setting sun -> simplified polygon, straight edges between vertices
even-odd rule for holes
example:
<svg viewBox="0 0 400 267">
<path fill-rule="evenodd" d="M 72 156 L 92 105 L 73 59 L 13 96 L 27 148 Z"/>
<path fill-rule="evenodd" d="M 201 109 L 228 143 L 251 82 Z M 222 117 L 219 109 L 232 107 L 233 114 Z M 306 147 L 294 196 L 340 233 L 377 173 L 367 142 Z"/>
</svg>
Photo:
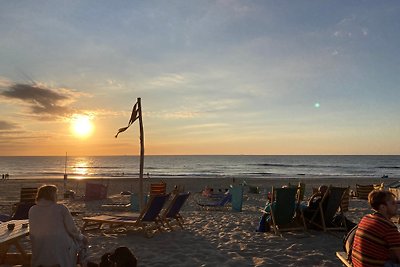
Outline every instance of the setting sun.
<svg viewBox="0 0 400 267">
<path fill-rule="evenodd" d="M 93 125 L 92 125 L 90 117 L 86 115 L 78 115 L 74 116 L 71 122 L 72 129 L 75 135 L 76 135 L 80 137 L 86 137 L 90 135 L 93 129 Z"/>
</svg>

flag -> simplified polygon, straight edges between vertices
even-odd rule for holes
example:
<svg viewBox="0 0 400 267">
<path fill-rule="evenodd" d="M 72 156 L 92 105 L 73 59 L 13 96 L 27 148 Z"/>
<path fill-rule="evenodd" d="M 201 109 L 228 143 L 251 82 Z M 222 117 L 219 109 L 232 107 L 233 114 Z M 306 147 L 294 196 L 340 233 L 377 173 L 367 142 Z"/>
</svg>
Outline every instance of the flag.
<svg viewBox="0 0 400 267">
<path fill-rule="evenodd" d="M 129 128 L 131 124 L 132 124 L 139 118 L 138 111 L 139 113 L 138 107 L 138 103 L 135 103 L 135 105 L 133 107 L 132 113 L 129 121 L 127 126 L 119 129 L 118 130 L 117 135 L 116 133 L 115 138 L 117 138 L 119 133 L 123 132 Z"/>
</svg>

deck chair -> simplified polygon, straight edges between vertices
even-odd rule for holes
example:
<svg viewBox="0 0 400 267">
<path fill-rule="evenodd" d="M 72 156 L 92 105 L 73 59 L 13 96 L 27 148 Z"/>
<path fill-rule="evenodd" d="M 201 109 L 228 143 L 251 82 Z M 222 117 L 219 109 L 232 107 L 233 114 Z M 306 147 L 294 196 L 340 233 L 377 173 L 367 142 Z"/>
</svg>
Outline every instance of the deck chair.
<svg viewBox="0 0 400 267">
<path fill-rule="evenodd" d="M 272 187 L 272 198 L 274 202 L 274 206 L 270 209 L 270 213 L 272 220 L 272 227 L 276 235 L 281 235 L 281 231 L 306 230 L 306 226 L 304 218 L 300 209 L 298 209 L 299 205 L 299 196 L 298 192 L 301 188 L 296 187 L 276 188 Z M 296 220 L 300 218 L 300 223 Z"/>
<path fill-rule="evenodd" d="M 328 230 L 342 230 L 346 231 L 346 223 L 345 218 L 341 209 L 339 209 L 345 195 L 349 188 L 347 187 L 344 188 L 338 187 L 329 186 L 326 192 L 322 198 L 318 206 L 318 210 L 317 208 L 308 222 L 313 225 L 317 226 L 319 228 L 323 229 L 324 233 Z M 337 214 L 338 210 L 341 218 L 341 223 L 340 221 L 341 226 L 332 225 L 333 218 Z"/>
<path fill-rule="evenodd" d="M 35 203 L 37 193 L 38 189 L 37 187 L 22 187 L 20 193 L 20 203 Z"/>
<path fill-rule="evenodd" d="M 348 261 L 346 252 L 336 252 L 336 255 L 342 263 L 344 265 L 347 267 L 353 267 L 352 263 Z"/>
<path fill-rule="evenodd" d="M 190 195 L 190 191 L 186 193 L 180 193 L 176 194 L 172 200 L 169 205 L 165 210 L 160 216 L 161 217 L 161 221 L 166 224 L 168 228 L 172 231 L 173 229 L 171 223 L 172 221 L 176 220 L 177 224 L 183 229 L 183 222 L 184 224 L 183 218 L 180 213 L 180 211 L 183 206 Z"/>
<path fill-rule="evenodd" d="M 162 195 L 166 194 L 166 184 L 165 182 L 162 182 L 158 183 L 154 183 L 150 184 L 150 188 L 149 193 L 151 195 Z"/>
<path fill-rule="evenodd" d="M 33 202 L 28 202 L 24 203 L 20 203 L 16 204 L 16 208 L 12 215 L 10 215 L 0 214 L 0 221 L 3 222 L 9 221 L 12 220 L 23 220 L 28 219 L 29 211 L 31 207 L 35 205 L 35 203 Z"/>
<path fill-rule="evenodd" d="M 298 188 L 296 199 L 300 200 L 298 201 L 303 201 L 304 199 L 305 194 L 305 190 L 306 184 L 304 182 L 300 182 L 296 185 L 293 185 L 289 183 L 288 185 L 289 187 L 293 187 Z M 317 190 L 318 192 L 318 189 Z"/>
<path fill-rule="evenodd" d="M 208 201 L 200 200 L 196 202 L 199 207 L 203 209 L 209 210 L 211 209 L 215 210 L 227 208 L 227 204 L 232 201 L 232 194 L 228 192 L 229 193 L 224 194 L 224 195 L 221 199 L 217 200 L 212 200 Z"/>
<path fill-rule="evenodd" d="M 123 216 L 101 215 L 90 217 L 85 217 L 82 219 L 84 223 L 81 229 L 83 231 L 91 230 L 96 229 L 101 229 L 102 225 L 108 224 L 111 229 L 117 226 L 130 227 L 143 231 L 147 237 L 152 237 L 154 233 L 161 230 L 162 222 L 160 216 L 160 212 L 168 199 L 170 195 L 158 195 L 154 196 L 151 196 L 145 207 L 140 214 L 132 214 L 132 216 Z"/>
<path fill-rule="evenodd" d="M 37 187 L 22 187 L 20 191 L 20 198 L 19 202 L 13 204 L 11 208 L 11 213 L 13 214 L 20 213 L 23 208 L 21 207 L 29 206 L 29 208 L 34 205 L 36 201 L 36 197 L 38 189 Z M 24 219 L 27 219 L 27 215 L 26 218 Z M 26 216 L 21 216 L 24 217 Z"/>
<path fill-rule="evenodd" d="M 342 212 L 345 212 L 349 210 L 350 196 L 350 188 L 348 188 L 345 193 L 342 201 L 340 205 L 340 208 Z"/>
<path fill-rule="evenodd" d="M 400 188 L 391 188 L 391 186 L 388 190 L 395 195 L 397 201 L 399 201 L 400 199 Z"/>
<path fill-rule="evenodd" d="M 368 198 L 369 193 L 374 190 L 374 185 L 372 184 L 368 185 L 364 185 L 356 184 L 356 194 L 358 199 L 363 199 L 367 200 Z"/>
<path fill-rule="evenodd" d="M 88 201 L 95 200 L 99 200 L 106 199 L 107 197 L 108 186 L 106 185 L 89 182 L 87 182 L 86 185 L 85 191 L 85 195 L 84 200 Z"/>
</svg>

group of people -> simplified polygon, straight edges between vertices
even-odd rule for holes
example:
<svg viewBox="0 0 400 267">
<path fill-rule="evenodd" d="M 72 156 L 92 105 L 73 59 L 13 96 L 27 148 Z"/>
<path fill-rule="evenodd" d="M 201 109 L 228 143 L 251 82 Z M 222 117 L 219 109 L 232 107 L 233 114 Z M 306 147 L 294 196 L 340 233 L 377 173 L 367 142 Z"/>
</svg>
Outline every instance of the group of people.
<svg viewBox="0 0 400 267">
<path fill-rule="evenodd" d="M 126 247 L 117 248 L 113 253 L 108 253 L 103 256 L 99 264 L 92 262 L 87 262 L 87 255 L 88 239 L 79 231 L 74 222 L 71 214 L 66 206 L 57 203 L 57 187 L 53 185 L 46 185 L 39 188 L 36 199 L 36 204 L 29 211 L 29 218 L 30 236 L 32 247 L 32 267 L 47 266 L 69 267 L 74 266 L 78 263 L 82 266 L 95 267 L 95 266 L 106 267 L 106 266 L 129 267 L 136 266 L 137 260 L 130 250 Z"/>
<path fill-rule="evenodd" d="M 400 233 L 397 227 L 391 219 L 398 214 L 398 202 L 394 194 L 389 191 L 381 190 L 374 190 L 368 194 L 368 202 L 373 212 L 363 217 L 358 224 L 356 224 L 346 219 L 346 223 L 349 231 L 352 228 L 356 229 L 353 240 L 350 259 L 354 267 L 400 267 Z M 329 187 L 321 186 L 302 209 L 304 216 L 310 218 L 315 210 L 318 206 Z M 263 223 L 268 223 L 268 218 L 266 218 Z M 269 209 L 273 208 L 273 203 L 271 203 Z"/>
<path fill-rule="evenodd" d="M 324 196 L 328 188 L 326 185 L 321 185 L 318 189 L 309 199 L 306 203 L 300 203 L 300 206 L 298 208 L 303 214 L 307 222 L 311 220 L 319 206 L 319 204 Z M 264 212 L 260 219 L 259 225 L 256 231 L 261 232 L 268 232 L 270 229 L 271 220 L 270 211 L 274 208 L 275 204 L 274 200 L 270 199 L 272 197 L 269 191 L 268 196 L 267 195 L 268 200 L 264 209 Z M 282 188 L 288 187 L 286 184 Z M 313 225 L 308 225 L 309 227 L 313 227 Z"/>
<path fill-rule="evenodd" d="M 9 175 L 7 172 L 6 174 L 2 174 L 2 180 L 6 180 L 9 179 Z"/>
<path fill-rule="evenodd" d="M 99 264 L 92 262 L 87 262 L 87 252 L 88 240 L 77 228 L 67 207 L 57 203 L 57 187 L 53 185 L 46 185 L 39 188 L 36 199 L 36 205 L 31 208 L 29 212 L 30 237 L 32 245 L 32 266 L 55 266 L 66 267 L 75 266 L 78 261 L 78 254 L 80 266 L 95 267 L 108 267 L 112 266 L 123 267 L 133 267 L 137 265 L 137 259 L 127 247 L 119 247 L 112 253 L 107 253 L 102 256 Z M 400 267 L 400 233 L 397 227 L 391 220 L 397 213 L 397 202 L 395 196 L 391 192 L 382 190 L 373 190 L 368 197 L 368 202 L 374 212 L 363 217 L 357 226 L 352 247 L 351 260 L 354 267 L 376 266 L 393 267 Z M 312 197 L 303 211 L 315 208 L 321 200 L 328 187 L 322 186 Z"/>
</svg>

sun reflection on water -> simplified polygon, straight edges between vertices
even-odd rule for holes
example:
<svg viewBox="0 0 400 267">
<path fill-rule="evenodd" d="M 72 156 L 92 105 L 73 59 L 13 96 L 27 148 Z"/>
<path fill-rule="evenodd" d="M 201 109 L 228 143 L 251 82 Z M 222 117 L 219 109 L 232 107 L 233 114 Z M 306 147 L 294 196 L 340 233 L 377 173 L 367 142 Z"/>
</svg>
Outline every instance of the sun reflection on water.
<svg viewBox="0 0 400 267">
<path fill-rule="evenodd" d="M 89 162 L 85 160 L 81 160 L 77 162 L 76 161 L 75 167 L 74 165 L 73 172 L 78 176 L 75 178 L 79 179 L 82 179 L 89 174 L 89 168 L 88 170 Z"/>
</svg>

